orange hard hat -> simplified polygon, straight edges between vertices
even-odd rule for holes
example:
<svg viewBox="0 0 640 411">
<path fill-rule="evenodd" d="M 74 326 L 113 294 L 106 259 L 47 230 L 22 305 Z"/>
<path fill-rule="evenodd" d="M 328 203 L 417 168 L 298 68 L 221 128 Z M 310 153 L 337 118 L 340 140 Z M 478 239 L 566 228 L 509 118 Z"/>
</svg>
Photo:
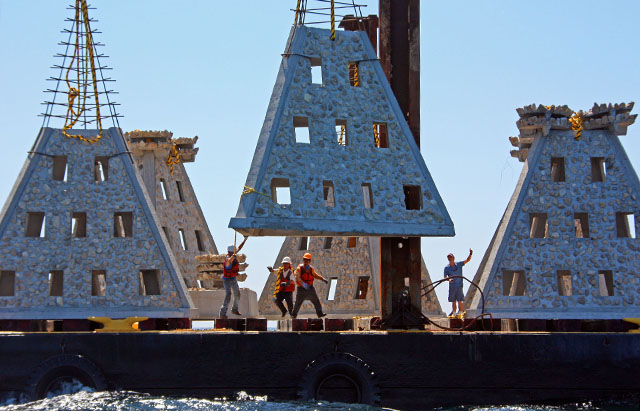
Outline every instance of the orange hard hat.
<svg viewBox="0 0 640 411">
<path fill-rule="evenodd" d="M 307 259 L 310 260 L 312 259 L 312 255 L 310 253 L 306 253 L 303 255 L 303 259 Z"/>
</svg>

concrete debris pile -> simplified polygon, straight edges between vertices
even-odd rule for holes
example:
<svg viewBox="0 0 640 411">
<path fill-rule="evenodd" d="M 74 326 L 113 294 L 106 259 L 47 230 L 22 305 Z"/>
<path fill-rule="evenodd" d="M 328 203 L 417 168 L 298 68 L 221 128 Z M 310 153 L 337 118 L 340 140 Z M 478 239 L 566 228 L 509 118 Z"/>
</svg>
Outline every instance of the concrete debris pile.
<svg viewBox="0 0 640 411">
<path fill-rule="evenodd" d="M 197 277 L 198 280 L 219 280 L 221 283 L 223 271 L 223 266 L 226 254 L 207 254 L 203 255 L 195 256 L 197 264 L 196 268 L 198 272 Z M 244 271 L 245 271 L 249 264 L 246 263 L 246 254 L 236 254 L 239 265 L 239 273 L 236 279 L 240 282 L 246 281 L 247 275 Z"/>
</svg>

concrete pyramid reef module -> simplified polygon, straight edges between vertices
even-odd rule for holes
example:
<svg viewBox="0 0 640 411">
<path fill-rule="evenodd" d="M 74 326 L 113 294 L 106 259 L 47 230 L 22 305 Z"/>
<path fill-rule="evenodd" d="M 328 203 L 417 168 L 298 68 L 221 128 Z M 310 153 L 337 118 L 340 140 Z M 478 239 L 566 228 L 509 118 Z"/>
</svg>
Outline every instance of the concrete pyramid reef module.
<svg viewBox="0 0 640 411">
<path fill-rule="evenodd" d="M 337 31 L 335 41 L 331 41 L 329 30 L 299 26 L 291 33 L 290 45 L 283 59 L 246 183 L 248 189 L 242 197 L 236 217 L 231 219 L 229 226 L 244 234 L 269 235 L 454 236 L 453 225 L 365 32 Z"/>
<path fill-rule="evenodd" d="M 487 297 L 485 309 L 500 318 L 541 319 L 619 319 L 625 317 L 637 317 L 640 309 L 640 246 L 638 218 L 640 214 L 640 182 L 618 138 L 626 133 L 627 126 L 633 123 L 637 115 L 630 115 L 633 104 L 597 105 L 582 115 L 582 131 L 572 129 L 570 119 L 574 113 L 566 106 L 528 106 L 518 110 L 520 117 L 517 123 L 521 135 L 509 139 L 519 149 L 511 153 L 525 163 L 517 186 L 474 279 Z M 480 293 L 471 287 L 464 303 L 477 313 L 481 308 Z"/>
<path fill-rule="evenodd" d="M 90 316 L 107 316 L 113 318 L 140 316 L 159 318 L 189 317 L 192 304 L 174 257 L 160 233 L 156 217 L 119 128 L 104 130 L 102 139 L 93 145 L 65 137 L 59 129 L 43 128 L 0 215 L 0 247 L 3 251 L 0 257 L 0 319 L 85 319 Z M 72 130 L 76 135 L 95 136 L 98 130 Z"/>
</svg>

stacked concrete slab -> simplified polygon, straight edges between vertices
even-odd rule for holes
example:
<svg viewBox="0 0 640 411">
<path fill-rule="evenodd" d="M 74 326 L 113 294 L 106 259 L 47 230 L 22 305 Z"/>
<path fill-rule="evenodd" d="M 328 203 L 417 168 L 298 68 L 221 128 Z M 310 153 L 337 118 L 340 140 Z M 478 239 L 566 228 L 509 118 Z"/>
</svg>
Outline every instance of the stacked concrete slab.
<svg viewBox="0 0 640 411">
<path fill-rule="evenodd" d="M 634 104 L 595 104 L 590 111 L 575 113 L 566 106 L 528 106 L 518 110 L 520 135 L 509 139 L 516 148 L 511 154 L 525 163 L 518 184 L 482 261 L 474 280 L 484 292 L 484 309 L 499 318 L 553 319 L 618 319 L 624 317 L 637 317 L 640 312 L 640 241 L 634 232 L 640 232 L 640 182 L 618 138 L 638 116 L 630 114 Z M 482 295 L 472 287 L 464 302 L 477 314 L 482 310 Z"/>
<path fill-rule="evenodd" d="M 274 265 L 278 267 L 284 256 L 291 256 L 294 265 L 301 263 L 303 254 L 309 251 L 313 256 L 313 266 L 324 276 L 334 281 L 335 293 L 332 297 L 329 294 L 331 283 L 327 285 L 321 282 L 314 283 L 322 302 L 324 310 L 331 318 L 343 317 L 350 318 L 357 316 L 371 316 L 380 315 L 380 245 L 378 237 L 286 237 Z M 270 274 L 260 297 L 259 304 L 260 314 L 272 319 L 280 319 L 280 312 L 273 302 L 273 295 L 276 279 L 276 274 Z M 443 315 L 437 296 L 433 292 L 423 297 L 422 305 L 423 313 L 430 317 Z M 305 302 L 301 308 L 299 316 L 316 316 L 311 302 Z M 422 281 L 424 286 L 431 282 L 426 266 L 423 261 L 422 268 Z"/>
</svg>

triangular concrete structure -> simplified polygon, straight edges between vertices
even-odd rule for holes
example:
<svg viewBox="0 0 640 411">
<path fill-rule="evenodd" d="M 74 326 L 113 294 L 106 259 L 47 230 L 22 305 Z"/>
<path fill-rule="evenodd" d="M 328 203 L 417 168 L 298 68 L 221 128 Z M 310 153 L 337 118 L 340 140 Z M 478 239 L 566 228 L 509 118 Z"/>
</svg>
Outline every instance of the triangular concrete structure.
<svg viewBox="0 0 640 411">
<path fill-rule="evenodd" d="M 85 319 L 90 316 L 172 318 L 189 317 L 193 306 L 173 254 L 160 231 L 158 221 L 120 130 L 116 128 L 105 129 L 101 141 L 91 144 L 63 136 L 60 129 L 42 128 L 0 216 L 0 246 L 3 251 L 0 257 L 0 319 Z M 76 134 L 87 137 L 98 135 L 98 130 L 71 130 Z"/>
<path fill-rule="evenodd" d="M 236 217 L 231 219 L 229 226 L 244 234 L 259 235 L 293 235 L 441 236 L 454 236 L 453 225 L 366 34 L 362 32 L 337 31 L 335 41 L 330 41 L 330 30 L 299 26 L 293 29 L 288 47 L 283 59 L 257 146 Z M 280 190 L 289 191 L 291 204 L 284 204 Z M 314 79 L 312 71 L 321 70 L 321 75 Z M 308 131 L 308 142 L 303 142 Z"/>
<path fill-rule="evenodd" d="M 636 115 L 631 115 L 632 104 L 595 105 L 591 111 L 577 116 L 567 107 L 528 106 L 518 110 L 520 135 L 509 139 L 518 149 L 511 153 L 525 163 L 516 188 L 473 281 L 485 292 L 485 310 L 500 318 L 575 319 L 618 319 L 624 317 L 637 317 L 640 311 L 640 238 L 632 238 L 634 231 L 640 233 L 640 182 L 617 136 L 626 134 L 626 128 L 635 121 Z M 465 302 L 471 314 L 481 312 L 482 306 L 481 294 L 471 286 Z M 630 215 L 635 217 L 635 227 L 629 225 Z"/>
<path fill-rule="evenodd" d="M 303 254 L 309 251 L 313 256 L 313 265 L 321 274 L 335 283 L 335 293 L 332 300 L 328 297 L 331 284 L 327 285 L 321 282 L 314 283 L 326 313 L 332 317 L 351 318 L 355 316 L 369 316 L 380 315 L 380 243 L 377 237 L 286 237 L 274 265 L 278 267 L 285 256 L 291 257 L 294 265 L 301 263 Z M 273 301 L 276 274 L 270 274 L 266 282 L 259 301 L 260 314 L 270 319 L 280 319 L 280 312 Z M 434 291 L 423 297 L 422 302 L 423 313 L 429 317 L 444 315 Z M 310 302 L 305 302 L 298 315 L 315 317 L 315 310 Z M 431 282 L 426 266 L 423 261 L 422 266 L 422 282 L 424 287 Z"/>
</svg>

